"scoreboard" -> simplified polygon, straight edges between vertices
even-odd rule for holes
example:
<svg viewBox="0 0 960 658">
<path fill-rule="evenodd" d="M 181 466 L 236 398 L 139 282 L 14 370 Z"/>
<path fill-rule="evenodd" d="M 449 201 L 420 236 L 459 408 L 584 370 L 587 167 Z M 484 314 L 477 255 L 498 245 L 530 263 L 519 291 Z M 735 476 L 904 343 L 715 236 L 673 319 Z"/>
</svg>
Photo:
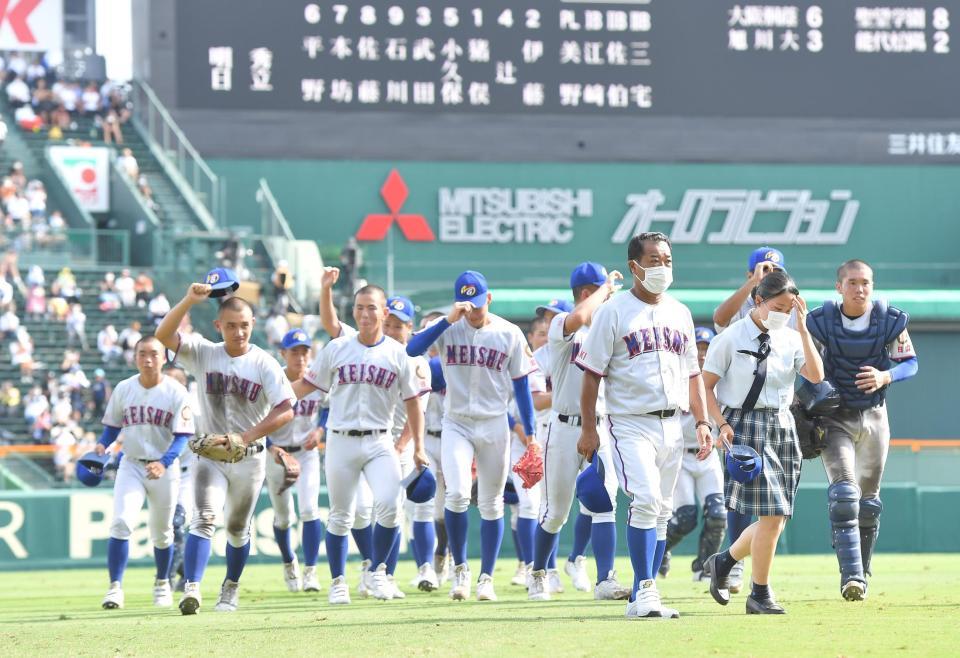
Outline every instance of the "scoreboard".
<svg viewBox="0 0 960 658">
<path fill-rule="evenodd" d="M 447 114 L 571 116 L 587 122 L 604 117 L 653 117 L 801 119 L 955 119 L 960 116 L 960 41 L 955 40 L 960 13 L 959 0 L 889 2 L 885 0 L 825 0 L 771 4 L 715 0 L 331 0 L 178 0 L 175 9 L 177 107 L 191 109 Z"/>
</svg>

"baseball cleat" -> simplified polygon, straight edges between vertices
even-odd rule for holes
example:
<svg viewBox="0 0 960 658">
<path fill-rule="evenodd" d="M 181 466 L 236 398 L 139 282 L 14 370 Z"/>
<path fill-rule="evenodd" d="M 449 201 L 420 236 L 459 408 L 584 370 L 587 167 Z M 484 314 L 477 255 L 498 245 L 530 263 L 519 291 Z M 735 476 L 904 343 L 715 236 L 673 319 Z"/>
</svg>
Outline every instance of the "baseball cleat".
<svg viewBox="0 0 960 658">
<path fill-rule="evenodd" d="M 514 574 L 511 580 L 511 585 L 522 586 L 528 586 L 528 571 L 527 566 L 524 562 L 520 561 Z"/>
<path fill-rule="evenodd" d="M 435 555 L 434 558 L 434 569 L 438 578 L 438 585 L 442 585 L 449 581 L 451 577 L 452 566 L 449 554 L 445 554 L 441 556 Z"/>
<path fill-rule="evenodd" d="M 370 581 L 370 593 L 375 599 L 387 601 L 393 599 L 393 589 L 390 584 L 387 577 L 385 564 L 381 563 L 372 574 Z"/>
<path fill-rule="evenodd" d="M 746 600 L 746 614 L 786 614 L 785 609 L 776 602 L 772 597 L 762 600 L 756 600 L 751 593 Z"/>
<path fill-rule="evenodd" d="M 697 570 L 698 571 L 693 571 L 692 576 L 692 582 L 709 582 L 709 575 L 707 575 L 705 571 Z"/>
<path fill-rule="evenodd" d="M 405 593 L 397 586 L 394 576 L 388 574 L 387 576 L 388 588 L 390 592 L 393 599 L 405 599 L 406 597 Z"/>
<path fill-rule="evenodd" d="M 283 564 L 284 581 L 289 592 L 300 592 L 300 584 L 299 565 L 295 556 L 291 562 Z"/>
<path fill-rule="evenodd" d="M 661 603 L 661 619 L 680 619 L 680 613 L 676 609 L 670 608 Z"/>
<path fill-rule="evenodd" d="M 371 560 L 363 560 L 361 563 L 361 572 L 359 581 L 357 587 L 357 593 L 362 598 L 367 598 L 371 593 L 371 573 L 370 568 L 372 564 Z"/>
<path fill-rule="evenodd" d="M 349 589 L 344 576 L 339 576 L 332 581 L 328 594 L 328 603 L 335 605 L 345 605 L 351 603 Z"/>
<path fill-rule="evenodd" d="M 549 593 L 554 594 L 563 593 L 563 587 L 560 578 L 558 569 L 546 569 L 547 586 Z"/>
<path fill-rule="evenodd" d="M 173 600 L 170 582 L 168 579 L 161 580 L 157 578 L 153 590 L 153 604 L 157 607 L 167 608 L 173 606 Z"/>
<path fill-rule="evenodd" d="M 470 572 L 466 564 L 455 566 L 452 580 L 452 584 L 449 596 L 452 600 L 457 600 L 462 601 L 468 599 L 470 595 Z"/>
<path fill-rule="evenodd" d="M 215 611 L 222 612 L 234 612 L 238 609 L 239 599 L 238 583 L 229 579 L 225 579 L 221 587 L 221 591 L 219 599 L 214 608 Z"/>
<path fill-rule="evenodd" d="M 710 592 L 715 601 L 722 605 L 727 605 L 730 600 L 729 582 L 728 578 L 722 578 L 717 575 L 716 571 L 716 561 L 719 554 L 714 554 L 708 558 L 704 563 L 704 573 L 709 574 Z"/>
<path fill-rule="evenodd" d="M 315 566 L 305 566 L 303 572 L 302 588 L 304 592 L 319 592 L 321 588 L 317 575 Z"/>
<path fill-rule="evenodd" d="M 841 592 L 843 597 L 846 601 L 861 601 L 865 599 L 867 595 L 866 587 L 865 583 L 856 579 L 852 579 L 843 584 Z"/>
<path fill-rule="evenodd" d="M 659 619 L 662 615 L 662 608 L 659 594 L 654 579 L 641 581 L 641 582 L 634 601 L 629 602 L 626 608 L 625 617 L 628 619 Z"/>
<path fill-rule="evenodd" d="M 576 557 L 574 561 L 566 561 L 564 568 L 565 572 L 571 580 L 574 587 L 577 591 L 590 591 L 590 581 L 585 568 L 586 558 L 582 555 Z"/>
<path fill-rule="evenodd" d="M 102 609 L 122 609 L 124 606 L 124 594 L 119 581 L 112 581 L 102 602 Z"/>
<path fill-rule="evenodd" d="M 550 594 L 547 588 L 547 579 L 546 570 L 535 570 L 531 572 L 531 582 L 528 591 L 528 600 L 533 601 L 546 601 L 550 600 Z"/>
<path fill-rule="evenodd" d="M 496 601 L 497 599 L 493 584 L 493 580 L 491 576 L 487 574 L 481 574 L 478 580 L 477 587 L 477 601 Z"/>
<path fill-rule="evenodd" d="M 200 582 L 185 581 L 184 592 L 179 603 L 179 609 L 183 615 L 189 615 L 196 614 L 201 606 Z"/>
<path fill-rule="evenodd" d="M 730 570 L 728 577 L 728 588 L 731 594 L 735 594 L 741 591 L 743 584 L 743 574 L 744 564 L 743 560 L 739 560 Z"/>
<path fill-rule="evenodd" d="M 606 579 L 597 584 L 594 588 L 594 600 L 628 600 L 631 592 L 629 588 L 623 586 L 617 581 L 615 571 L 610 571 Z"/>
<path fill-rule="evenodd" d="M 416 585 L 420 591 L 430 592 L 436 590 L 440 584 L 436 573 L 433 567 L 430 563 L 424 563 L 420 567 Z"/>
</svg>

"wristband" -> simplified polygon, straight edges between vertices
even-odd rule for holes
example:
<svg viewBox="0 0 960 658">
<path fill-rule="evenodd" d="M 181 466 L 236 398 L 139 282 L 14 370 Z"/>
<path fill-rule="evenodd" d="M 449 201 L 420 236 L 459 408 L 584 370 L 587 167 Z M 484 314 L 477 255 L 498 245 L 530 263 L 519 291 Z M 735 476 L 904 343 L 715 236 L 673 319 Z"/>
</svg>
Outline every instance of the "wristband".
<svg viewBox="0 0 960 658">
<path fill-rule="evenodd" d="M 718 429 L 722 429 L 723 426 L 730 426 L 732 430 L 732 426 L 727 422 L 723 422 L 718 428 Z"/>
<path fill-rule="evenodd" d="M 695 427 L 698 428 L 701 426 L 705 426 L 710 430 L 712 431 L 712 426 L 709 421 L 703 420 L 699 421 L 697 421 Z"/>
</svg>

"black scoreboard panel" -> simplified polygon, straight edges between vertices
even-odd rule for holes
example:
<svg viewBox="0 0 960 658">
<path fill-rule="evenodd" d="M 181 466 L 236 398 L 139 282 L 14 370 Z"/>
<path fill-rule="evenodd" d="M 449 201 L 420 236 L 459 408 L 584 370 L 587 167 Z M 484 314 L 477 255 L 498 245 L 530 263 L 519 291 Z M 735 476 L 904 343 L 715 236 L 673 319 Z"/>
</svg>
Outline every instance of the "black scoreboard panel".
<svg viewBox="0 0 960 658">
<path fill-rule="evenodd" d="M 904 2 L 836 0 L 767 4 L 721 0 L 476 0 L 404 1 L 178 0 L 176 6 L 176 70 L 177 106 L 185 109 L 386 112 L 433 114 L 511 114 L 586 117 L 735 117 L 827 119 L 946 119 L 960 117 L 960 41 L 954 42 L 954 21 L 960 21 L 960 3 L 956 0 Z"/>
</svg>

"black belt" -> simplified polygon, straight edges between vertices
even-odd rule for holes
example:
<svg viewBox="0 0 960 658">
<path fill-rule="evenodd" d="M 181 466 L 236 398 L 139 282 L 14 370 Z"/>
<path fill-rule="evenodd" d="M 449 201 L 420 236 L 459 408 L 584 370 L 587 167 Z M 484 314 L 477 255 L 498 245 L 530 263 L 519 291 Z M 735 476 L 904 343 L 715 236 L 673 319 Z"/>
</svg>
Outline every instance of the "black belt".
<svg viewBox="0 0 960 658">
<path fill-rule="evenodd" d="M 558 414 L 558 420 L 561 422 L 572 425 L 577 427 L 582 426 L 583 422 L 582 416 L 576 415 L 572 415 Z M 596 425 L 599 426 L 601 422 L 600 416 L 596 420 Z"/>
<path fill-rule="evenodd" d="M 666 409 L 648 412 L 643 415 L 648 415 L 657 417 L 663 419 L 671 418 L 678 413 L 678 409 L 674 408 L 675 409 Z"/>
<path fill-rule="evenodd" d="M 428 430 L 427 429 L 426 434 L 432 437 L 439 438 L 441 437 L 441 432 L 439 431 L 434 431 Z"/>
<path fill-rule="evenodd" d="M 685 449 L 685 452 L 695 455 L 699 453 L 699 448 L 689 448 Z"/>
<path fill-rule="evenodd" d="M 282 449 L 286 452 L 292 454 L 300 451 L 304 448 L 301 446 L 276 446 L 281 449 Z"/>
<path fill-rule="evenodd" d="M 376 429 L 374 430 L 330 430 L 336 433 L 354 437 L 368 436 L 379 433 L 385 433 L 388 431 L 385 429 Z"/>
</svg>

